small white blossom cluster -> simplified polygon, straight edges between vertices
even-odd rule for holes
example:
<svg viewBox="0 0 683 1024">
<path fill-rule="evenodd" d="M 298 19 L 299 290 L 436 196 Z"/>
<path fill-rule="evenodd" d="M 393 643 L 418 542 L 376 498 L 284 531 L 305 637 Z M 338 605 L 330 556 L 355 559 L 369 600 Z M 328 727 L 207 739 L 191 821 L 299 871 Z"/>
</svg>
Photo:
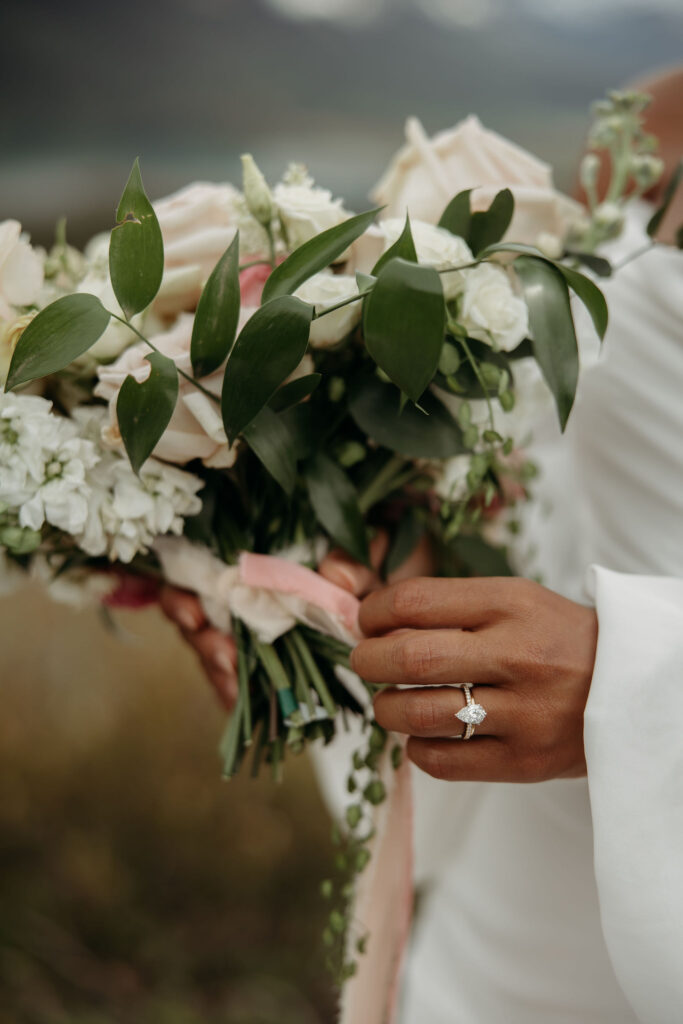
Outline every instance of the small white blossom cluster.
<svg viewBox="0 0 683 1024">
<path fill-rule="evenodd" d="M 47 524 L 75 536 L 83 529 L 87 519 L 89 490 L 85 475 L 97 464 L 98 457 L 95 444 L 79 436 L 77 425 L 70 420 L 53 414 L 50 402 L 37 396 L 6 394 L 0 391 L 0 501 L 7 511 L 15 512 L 18 526 L 22 529 L 38 532 Z"/>
<path fill-rule="evenodd" d="M 198 513 L 202 505 L 198 493 L 203 483 L 191 474 L 149 459 L 137 478 L 124 455 L 103 450 L 98 443 L 106 411 L 97 407 L 76 409 L 70 419 L 54 414 L 50 402 L 37 396 L 0 394 L 0 543 L 17 553 L 26 553 L 38 544 L 44 527 L 53 527 L 73 537 L 77 546 L 90 555 L 128 563 L 139 553 L 145 553 L 157 536 L 168 533 L 182 534 L 184 517 Z"/>
</svg>

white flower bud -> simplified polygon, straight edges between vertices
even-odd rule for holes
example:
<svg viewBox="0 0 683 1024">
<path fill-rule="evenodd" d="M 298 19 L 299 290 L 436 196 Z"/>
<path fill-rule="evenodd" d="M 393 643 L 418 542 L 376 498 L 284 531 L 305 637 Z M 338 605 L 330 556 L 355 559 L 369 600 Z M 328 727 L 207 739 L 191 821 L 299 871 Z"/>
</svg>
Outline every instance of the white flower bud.
<svg viewBox="0 0 683 1024">
<path fill-rule="evenodd" d="M 554 260 L 559 259 L 562 255 L 563 251 L 563 247 L 561 239 L 557 235 L 547 232 L 541 232 L 537 237 L 536 242 L 537 248 L 547 257 Z"/>
<path fill-rule="evenodd" d="M 594 153 L 587 153 L 583 158 L 581 162 L 579 176 L 582 187 L 588 192 L 593 191 L 596 185 L 601 165 L 600 158 Z"/>
<path fill-rule="evenodd" d="M 266 227 L 270 225 L 273 217 L 273 202 L 271 192 L 262 173 L 250 153 L 241 156 L 243 176 L 243 190 L 246 202 L 250 212 L 257 221 Z"/>
<path fill-rule="evenodd" d="M 633 177 L 639 186 L 646 189 L 655 184 L 660 178 L 664 170 L 664 163 L 661 158 L 648 154 L 636 154 L 632 156 L 629 166 L 630 171 Z"/>
<path fill-rule="evenodd" d="M 613 233 L 617 233 L 623 225 L 624 217 L 623 209 L 619 204 L 612 202 L 603 202 L 594 210 L 594 218 L 597 225 L 604 230 Z"/>
</svg>

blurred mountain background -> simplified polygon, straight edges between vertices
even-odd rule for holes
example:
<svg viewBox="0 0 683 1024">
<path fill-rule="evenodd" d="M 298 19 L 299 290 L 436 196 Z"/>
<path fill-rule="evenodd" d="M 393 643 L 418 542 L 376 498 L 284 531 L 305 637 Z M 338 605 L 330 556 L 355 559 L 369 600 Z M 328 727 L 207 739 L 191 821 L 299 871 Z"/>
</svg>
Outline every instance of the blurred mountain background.
<svg viewBox="0 0 683 1024">
<path fill-rule="evenodd" d="M 470 112 L 553 163 L 559 184 L 568 187 L 586 126 L 590 100 L 644 72 L 681 60 L 683 52 L 683 5 L 677 0 L 573 0 L 227 0 L 122 0 L 104 5 L 78 0 L 4 0 L 0 41 L 2 79 L 0 217 L 17 216 L 38 242 L 50 241 L 56 217 L 66 214 L 76 243 L 108 224 L 132 160 L 139 153 L 149 193 L 157 198 L 192 179 L 239 180 L 239 153 L 251 150 L 272 180 L 294 159 L 306 162 L 317 179 L 358 209 L 401 139 L 405 116 L 417 113 L 431 132 L 451 125 Z"/>
<path fill-rule="evenodd" d="M 335 1003 L 323 967 L 319 938 L 325 912 L 317 890 L 330 864 L 329 822 L 306 760 L 290 763 L 283 786 L 243 778 L 222 784 L 216 748 L 225 721 L 191 654 L 155 610 L 115 616 L 125 636 L 111 634 L 93 611 L 74 614 L 30 587 L 0 602 L 0 1024 L 330 1024 Z M 272 181 L 292 159 L 306 162 L 319 181 L 357 209 L 400 143 L 406 115 L 417 114 L 431 133 L 472 112 L 555 165 L 558 184 L 569 188 L 594 97 L 637 76 L 681 60 L 683 52 L 682 0 L 125 0 L 100 4 L 80 0 L 3 0 L 0 18 L 0 218 L 17 217 L 38 243 L 49 244 L 57 217 L 67 215 L 70 239 L 78 244 L 109 225 L 133 158 L 139 153 L 149 194 L 156 198 L 194 179 L 239 181 L 239 153 L 252 151 Z"/>
</svg>

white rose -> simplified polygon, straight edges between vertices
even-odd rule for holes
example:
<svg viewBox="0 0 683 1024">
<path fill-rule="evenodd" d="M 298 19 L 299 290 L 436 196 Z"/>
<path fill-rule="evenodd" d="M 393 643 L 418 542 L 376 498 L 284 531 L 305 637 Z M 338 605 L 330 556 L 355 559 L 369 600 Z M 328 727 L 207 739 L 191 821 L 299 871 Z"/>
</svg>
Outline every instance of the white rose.
<svg viewBox="0 0 683 1024">
<path fill-rule="evenodd" d="M 358 287 L 354 277 L 346 275 L 336 275 L 328 271 L 324 271 L 313 276 L 295 291 L 295 295 L 303 301 L 312 304 L 318 313 L 358 293 Z M 315 348 L 325 349 L 333 347 L 341 342 L 354 328 L 361 318 L 362 304 L 358 301 L 345 306 L 312 322 L 310 332 L 310 344 Z"/>
<path fill-rule="evenodd" d="M 325 230 L 337 226 L 349 218 L 350 214 L 343 208 L 341 199 L 334 199 L 331 192 L 308 183 L 300 184 L 291 184 L 279 183 L 274 187 L 273 194 L 286 237 L 287 248 L 293 250 Z"/>
<path fill-rule="evenodd" d="M 463 239 L 455 236 L 447 230 L 425 222 L 411 219 L 411 231 L 419 263 L 440 269 L 452 265 L 462 265 L 471 262 L 473 258 L 471 251 Z M 385 236 L 385 251 L 398 240 L 405 227 L 405 219 L 396 218 L 382 221 L 379 226 Z M 456 271 L 441 275 L 445 298 L 452 299 L 462 291 L 465 279 L 464 272 Z"/>
<path fill-rule="evenodd" d="M 268 249 L 268 238 L 264 229 L 249 212 L 243 195 L 231 185 L 197 182 L 153 204 L 160 224 L 164 243 L 165 267 L 163 281 L 153 307 L 162 315 L 174 315 L 183 310 L 190 311 L 195 308 L 204 284 L 217 263 L 234 238 L 236 231 L 240 231 L 240 251 L 245 260 L 266 256 Z"/>
<path fill-rule="evenodd" d="M 0 321 L 0 387 L 3 387 L 6 381 L 13 354 L 21 335 L 36 314 L 35 312 L 31 312 L 6 322 Z"/>
<path fill-rule="evenodd" d="M 483 263 L 466 274 L 460 317 L 470 336 L 483 341 L 502 351 L 513 351 L 526 336 L 528 331 L 528 310 L 525 302 L 514 294 L 510 280 L 505 270 L 501 267 Z"/>
<path fill-rule="evenodd" d="M 179 396 L 174 413 L 167 428 L 153 453 L 159 460 L 182 465 L 198 457 L 209 467 L 224 468 L 233 465 L 236 457 L 235 448 L 228 445 L 221 418 L 219 405 L 181 377 L 179 383 Z M 99 382 L 94 393 L 109 402 L 110 424 L 104 435 L 104 442 L 113 447 L 121 446 L 121 441 L 116 415 L 116 403 L 121 386 L 129 374 L 141 383 L 149 377 L 150 365 L 146 357 L 150 350 L 142 343 L 126 350 L 114 364 L 98 367 Z M 189 314 L 181 314 L 172 328 L 150 339 L 163 354 L 173 359 L 179 369 L 191 374 L 190 346 L 194 318 Z M 202 380 L 203 386 L 218 398 L 222 389 L 223 371 L 220 369 Z M 242 310 L 240 328 L 254 310 Z"/>
<path fill-rule="evenodd" d="M 9 219 L 0 223 L 0 319 L 11 319 L 15 316 L 14 308 L 32 305 L 37 302 L 44 281 L 43 259 L 21 235 L 21 226 L 18 221 Z"/>
<path fill-rule="evenodd" d="M 511 240 L 533 244 L 541 231 L 564 237 L 568 226 L 583 212 L 580 205 L 555 190 L 550 167 L 513 143 L 494 132 L 484 128 L 476 117 L 470 116 L 451 130 L 444 131 L 429 139 L 418 119 L 410 118 L 406 125 L 406 144 L 394 158 L 371 195 L 378 204 L 385 204 L 387 216 L 403 217 L 407 209 L 413 217 L 436 224 L 447 204 L 459 191 L 472 188 L 472 209 L 487 209 L 499 189 L 510 187 L 515 199 L 515 213 L 507 235 Z"/>
</svg>

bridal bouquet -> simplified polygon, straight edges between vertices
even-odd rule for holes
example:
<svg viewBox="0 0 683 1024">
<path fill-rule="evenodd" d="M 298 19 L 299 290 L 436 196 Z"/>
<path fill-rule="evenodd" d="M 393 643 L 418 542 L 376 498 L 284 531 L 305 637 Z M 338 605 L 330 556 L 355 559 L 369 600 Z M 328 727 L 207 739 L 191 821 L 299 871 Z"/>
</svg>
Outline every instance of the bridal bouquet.
<svg viewBox="0 0 683 1024">
<path fill-rule="evenodd" d="M 234 635 L 238 649 L 239 698 L 221 745 L 225 773 L 230 778 L 248 758 L 255 773 L 266 762 L 278 777 L 285 757 L 317 739 L 329 741 L 350 714 L 368 723 L 368 746 L 353 757 L 346 835 L 339 835 L 338 868 L 352 878 L 369 860 L 371 809 L 386 800 L 388 763 L 398 769 L 402 750 L 372 723 L 368 688 L 349 671 L 349 653 L 358 636 L 356 599 L 314 572 L 330 545 L 367 564 L 372 533 L 382 527 L 392 538 L 383 573 L 400 565 L 424 535 L 430 536 L 443 574 L 506 573 L 505 540 L 534 469 L 524 455 L 532 421 L 553 398 L 563 428 L 572 407 L 580 368 L 571 297 L 585 305 L 600 337 L 607 327 L 607 305 L 594 280 L 578 270 L 583 261 L 598 275 L 610 269 L 593 249 L 617 229 L 625 187 L 634 174 L 644 188 L 658 170 L 637 126 L 641 100 L 616 94 L 599 117 L 621 123 L 614 149 L 632 168 L 607 203 L 594 202 L 589 212 L 553 190 L 548 168 L 472 120 L 430 141 L 416 122 L 409 122 L 409 142 L 377 189 L 379 207 L 354 216 L 295 164 L 272 190 L 251 157 L 243 157 L 243 186 L 195 184 L 153 205 L 144 190 L 137 160 L 120 199 L 114 229 L 79 253 L 67 244 L 63 229 L 48 256 L 30 247 L 13 220 L 0 225 L 0 421 L 0 549 L 4 577 L 26 570 L 62 588 L 81 587 L 115 605 L 133 579 L 148 592 L 161 578 L 199 593 L 212 623 Z M 355 970 L 346 931 L 349 884 L 331 914 L 324 942 L 341 956 L 341 978 Z"/>
</svg>

